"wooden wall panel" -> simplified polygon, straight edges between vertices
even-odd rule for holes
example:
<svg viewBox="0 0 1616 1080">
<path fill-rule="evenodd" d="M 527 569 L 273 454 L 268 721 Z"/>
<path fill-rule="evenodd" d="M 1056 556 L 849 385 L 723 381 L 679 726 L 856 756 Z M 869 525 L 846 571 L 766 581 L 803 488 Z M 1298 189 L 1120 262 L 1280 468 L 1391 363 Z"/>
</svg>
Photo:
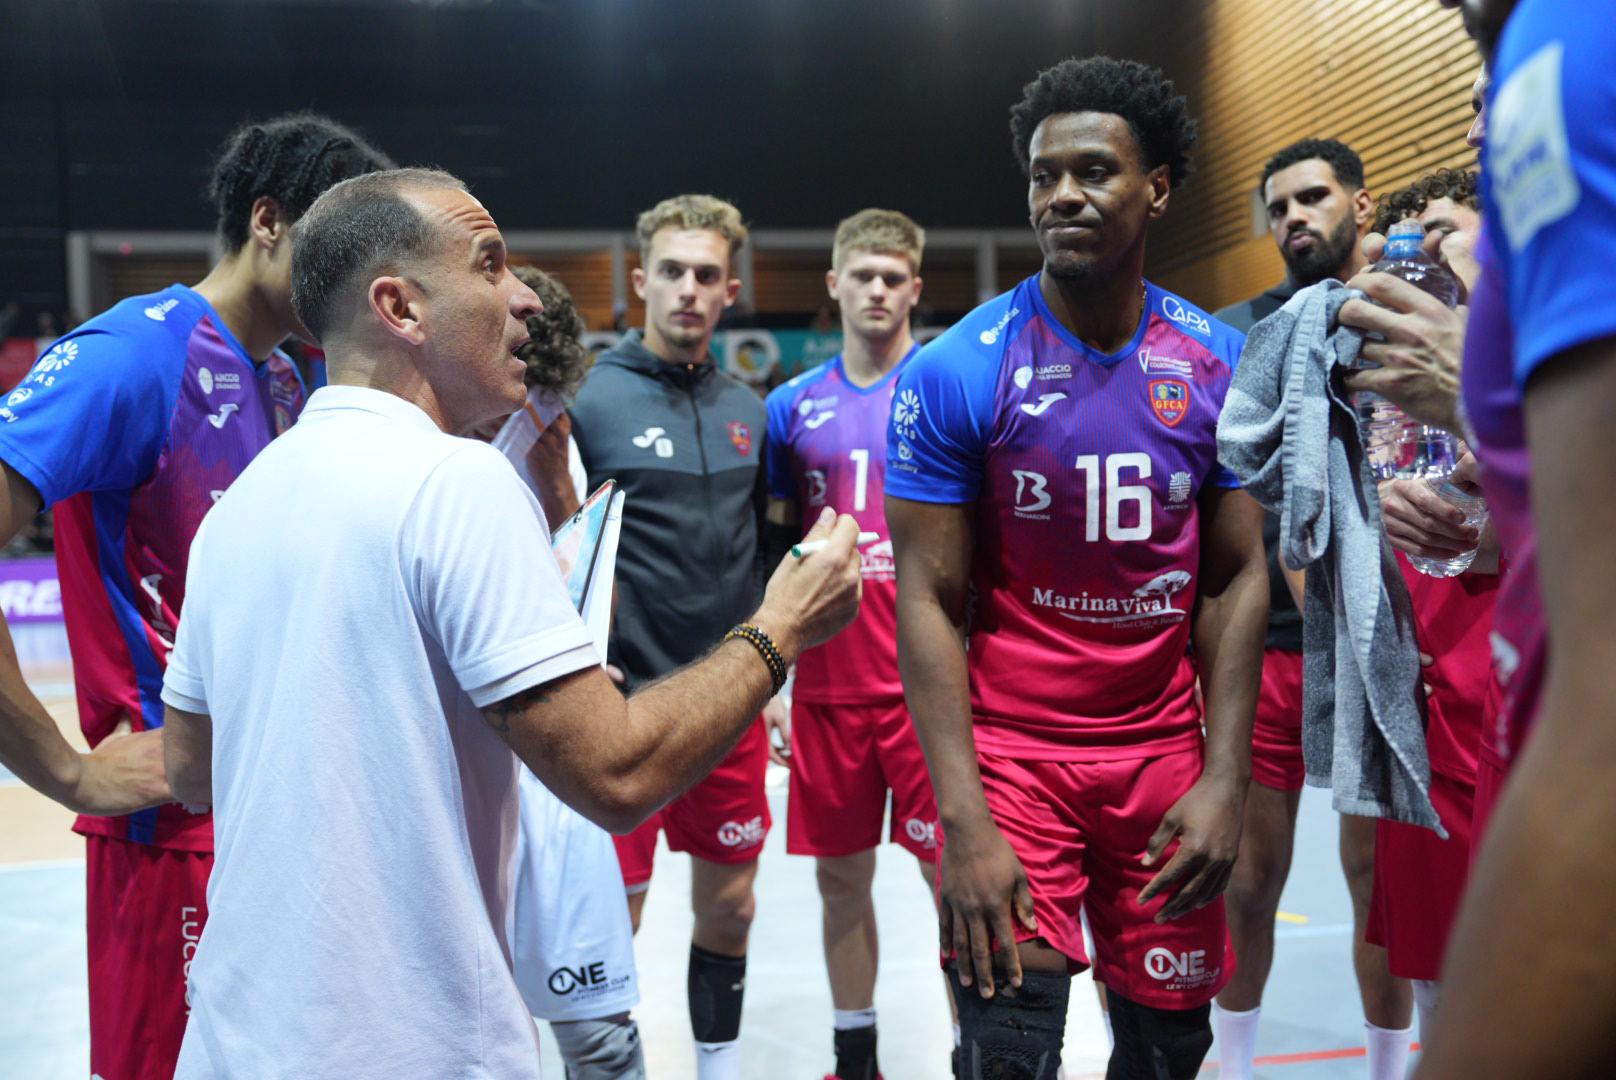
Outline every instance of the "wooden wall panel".
<svg viewBox="0 0 1616 1080">
<path fill-rule="evenodd" d="M 1163 65 L 1188 93 L 1201 128 L 1191 183 L 1174 193 L 1168 215 L 1150 238 L 1149 271 L 1153 279 L 1211 309 L 1260 293 L 1283 277 L 1283 265 L 1267 234 L 1253 235 L 1253 193 L 1264 162 L 1284 145 L 1305 137 L 1335 137 L 1353 146 L 1364 160 L 1370 192 L 1392 191 L 1441 166 L 1473 166 L 1476 156 L 1462 142 L 1471 119 L 1470 92 L 1480 61 L 1455 12 L 1436 5 L 1405 0 L 1208 0 L 1199 26 L 1157 56 L 1141 57 Z"/>
</svg>

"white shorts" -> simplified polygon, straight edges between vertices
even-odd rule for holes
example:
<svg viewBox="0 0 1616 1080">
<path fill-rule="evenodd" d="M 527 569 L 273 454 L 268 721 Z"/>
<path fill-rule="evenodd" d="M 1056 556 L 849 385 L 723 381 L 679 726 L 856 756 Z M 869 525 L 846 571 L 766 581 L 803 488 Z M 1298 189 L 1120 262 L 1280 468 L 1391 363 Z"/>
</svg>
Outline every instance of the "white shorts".
<svg viewBox="0 0 1616 1080">
<path fill-rule="evenodd" d="M 628 1011 L 639 1002 L 631 923 L 616 851 L 610 834 L 563 803 L 525 767 L 520 767 L 520 824 L 512 869 L 513 891 L 509 932 L 516 981 L 532 1015 L 547 1022 L 601 1018 Z"/>
</svg>

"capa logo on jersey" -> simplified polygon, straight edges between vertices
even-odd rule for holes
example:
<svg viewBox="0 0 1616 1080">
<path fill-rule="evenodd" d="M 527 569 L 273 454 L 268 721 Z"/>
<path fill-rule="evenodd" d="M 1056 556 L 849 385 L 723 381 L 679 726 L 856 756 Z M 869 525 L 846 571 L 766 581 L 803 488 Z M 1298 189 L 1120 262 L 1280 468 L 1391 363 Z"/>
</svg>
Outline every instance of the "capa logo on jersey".
<svg viewBox="0 0 1616 1080">
<path fill-rule="evenodd" d="M 1169 427 L 1176 427 L 1187 413 L 1189 404 L 1189 393 L 1187 383 L 1177 379 L 1150 380 L 1148 388 L 1152 409 L 1158 419 Z"/>
<path fill-rule="evenodd" d="M 749 847 L 762 843 L 765 837 L 765 828 L 762 817 L 758 815 L 744 822 L 726 822 L 717 829 L 717 840 L 726 847 Z"/>
<path fill-rule="evenodd" d="M 1162 298 L 1162 312 L 1168 319 L 1201 335 L 1210 335 L 1211 329 L 1209 320 L 1204 316 L 1190 309 L 1174 296 L 1167 295 Z"/>
</svg>

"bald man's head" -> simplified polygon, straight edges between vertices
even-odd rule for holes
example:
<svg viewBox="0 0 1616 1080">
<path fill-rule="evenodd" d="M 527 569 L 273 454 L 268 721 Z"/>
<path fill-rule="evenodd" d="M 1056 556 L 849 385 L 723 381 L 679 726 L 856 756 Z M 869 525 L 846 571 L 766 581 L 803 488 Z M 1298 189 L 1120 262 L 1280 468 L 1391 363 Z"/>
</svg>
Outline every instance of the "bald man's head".
<svg viewBox="0 0 1616 1080">
<path fill-rule="evenodd" d="M 434 169 L 408 168 L 371 173 L 338 183 L 322 194 L 296 224 L 293 234 L 292 303 L 297 316 L 318 341 L 343 328 L 365 309 L 369 286 L 379 276 L 394 275 L 436 252 L 439 225 L 428 217 L 409 193 L 448 189 L 465 193 L 466 185 L 451 174 Z"/>
</svg>

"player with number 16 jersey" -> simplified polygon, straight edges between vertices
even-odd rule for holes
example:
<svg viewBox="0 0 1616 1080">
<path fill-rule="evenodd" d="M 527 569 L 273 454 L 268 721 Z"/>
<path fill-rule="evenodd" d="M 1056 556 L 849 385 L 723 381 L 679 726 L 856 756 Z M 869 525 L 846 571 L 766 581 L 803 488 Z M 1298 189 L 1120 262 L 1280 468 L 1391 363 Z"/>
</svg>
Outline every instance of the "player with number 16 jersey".
<svg viewBox="0 0 1616 1080">
<path fill-rule="evenodd" d="M 1194 1076 L 1211 1041 L 1208 1004 L 1233 972 L 1221 899 L 1237 851 L 1267 604 L 1260 508 L 1217 463 L 1216 425 L 1244 338 L 1191 303 L 1143 279 L 1145 232 L 1186 174 L 1195 125 L 1160 71 L 1132 62 L 1096 57 L 1068 60 L 1038 75 L 1011 111 L 1013 144 L 1028 176 L 1028 208 L 1045 262 L 1040 273 L 978 308 L 924 349 L 901 373 L 889 429 L 886 495 L 898 571 L 899 665 L 940 808 L 942 929 L 961 1019 L 961 1075 L 1056 1076 L 1071 973 L 1089 965 L 1080 918 L 1093 930 L 1095 979 L 1107 986 L 1115 1044 L 1108 1075 Z"/>
</svg>

